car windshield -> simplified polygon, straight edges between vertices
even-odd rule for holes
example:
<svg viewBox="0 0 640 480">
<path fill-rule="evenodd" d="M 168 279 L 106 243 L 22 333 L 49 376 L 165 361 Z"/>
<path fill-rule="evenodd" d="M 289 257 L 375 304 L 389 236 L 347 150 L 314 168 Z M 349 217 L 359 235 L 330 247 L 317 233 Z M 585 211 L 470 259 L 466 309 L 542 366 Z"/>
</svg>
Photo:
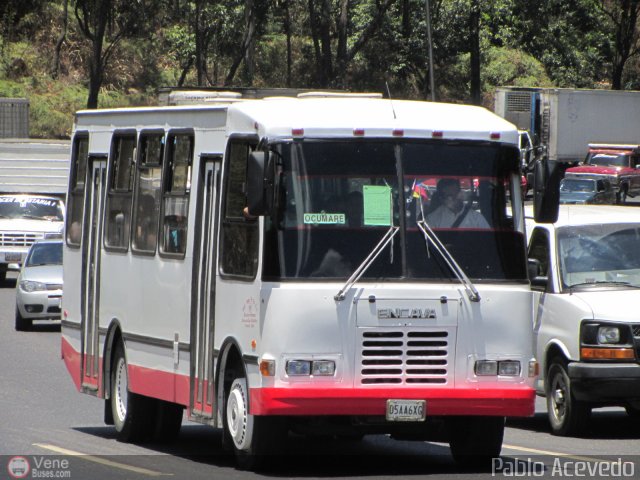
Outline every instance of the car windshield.
<svg viewBox="0 0 640 480">
<path fill-rule="evenodd" d="M 586 164 L 594 166 L 600 166 L 629 167 L 629 155 L 598 154 L 594 154 L 587 160 Z"/>
<path fill-rule="evenodd" d="M 44 220 L 59 221 L 63 221 L 63 211 L 61 202 L 59 200 L 42 197 L 34 197 L 4 196 L 0 198 L 0 218 L 20 219 L 19 218 Z"/>
<path fill-rule="evenodd" d="M 590 180 L 572 179 L 566 178 L 561 181 L 560 187 L 560 191 L 565 193 L 572 192 L 596 192 L 596 185 L 595 180 Z"/>
<path fill-rule="evenodd" d="M 596 225 L 570 226 L 560 228 L 558 232 L 558 250 L 563 288 L 588 287 L 593 284 L 614 283 L 640 287 L 640 224 L 600 224 Z"/>
<path fill-rule="evenodd" d="M 517 226 L 521 210 L 520 180 L 517 149 L 488 143 L 461 142 L 451 143 L 390 140 L 373 142 L 307 140 L 273 145 L 280 167 L 277 183 L 277 216 L 266 221 L 263 278 L 276 280 L 295 279 L 347 279 L 367 257 L 390 229 L 396 227 L 399 231 L 365 272 L 362 279 L 416 279 L 440 281 L 455 281 L 452 272 L 424 235 L 417 222 L 425 220 L 468 276 L 475 281 L 526 280 L 524 236 Z"/>
<path fill-rule="evenodd" d="M 49 243 L 37 243 L 33 245 L 27 258 L 25 265 L 28 266 L 53 265 L 62 265 L 62 242 L 51 242 Z"/>
</svg>

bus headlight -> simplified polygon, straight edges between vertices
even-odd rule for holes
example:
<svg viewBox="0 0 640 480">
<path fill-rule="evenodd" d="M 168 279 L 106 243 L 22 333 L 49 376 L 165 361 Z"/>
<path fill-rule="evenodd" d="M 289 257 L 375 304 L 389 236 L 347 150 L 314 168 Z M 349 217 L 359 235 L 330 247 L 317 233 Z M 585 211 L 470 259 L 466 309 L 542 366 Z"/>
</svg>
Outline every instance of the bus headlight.
<svg viewBox="0 0 640 480">
<path fill-rule="evenodd" d="M 521 366 L 520 361 L 514 360 L 502 360 L 498 361 L 494 360 L 476 360 L 474 367 L 475 376 L 519 376 L 521 371 Z"/>
<path fill-rule="evenodd" d="M 336 365 L 334 360 L 308 360 L 296 359 L 287 361 L 285 367 L 287 375 L 292 376 L 334 376 L 336 369 Z"/>
<path fill-rule="evenodd" d="M 311 362 L 306 360 L 289 360 L 286 364 L 286 371 L 287 375 L 292 376 L 306 376 L 310 375 L 311 369 Z"/>
<path fill-rule="evenodd" d="M 317 376 L 334 376 L 336 367 L 334 361 L 328 360 L 314 360 L 312 363 L 312 375 Z"/>
</svg>

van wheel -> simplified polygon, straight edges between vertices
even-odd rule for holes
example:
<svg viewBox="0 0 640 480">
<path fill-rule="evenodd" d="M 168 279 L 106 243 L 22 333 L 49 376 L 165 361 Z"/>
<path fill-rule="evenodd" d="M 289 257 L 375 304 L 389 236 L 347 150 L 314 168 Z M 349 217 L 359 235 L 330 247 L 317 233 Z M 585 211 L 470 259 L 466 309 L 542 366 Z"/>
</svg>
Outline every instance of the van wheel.
<svg viewBox="0 0 640 480">
<path fill-rule="evenodd" d="M 244 470 L 259 470 L 268 466 L 277 459 L 273 457 L 282 454 L 284 441 L 287 433 L 286 424 L 282 417 L 260 416 L 249 415 L 248 406 L 248 391 L 246 379 L 241 377 L 233 381 L 226 398 L 224 417 L 224 427 L 234 451 L 238 467 Z"/>
<path fill-rule="evenodd" d="M 584 429 L 590 414 L 590 408 L 587 403 L 575 399 L 571 390 L 571 383 L 567 371 L 566 363 L 563 359 L 557 358 L 552 361 L 547 374 L 547 388 L 546 395 L 548 416 L 553 434 L 560 436 L 568 436 L 581 433 Z"/>
<path fill-rule="evenodd" d="M 451 417 L 447 419 L 446 424 L 451 452 L 455 461 L 460 467 L 484 469 L 490 468 L 492 459 L 499 457 L 503 442 L 505 423 L 505 417 L 472 416 L 470 417 Z"/>
<path fill-rule="evenodd" d="M 32 320 L 30 319 L 25 319 L 20 313 L 17 307 L 16 306 L 15 319 L 15 330 L 18 331 L 27 331 L 31 329 L 32 327 Z"/>
<path fill-rule="evenodd" d="M 152 399 L 130 392 L 128 386 L 128 377 L 127 366 L 122 343 L 118 343 L 114 352 L 113 367 L 111 373 L 111 385 L 110 397 L 112 414 L 118 440 L 125 442 L 136 442 L 144 440 L 151 431 L 153 406 Z"/>
</svg>

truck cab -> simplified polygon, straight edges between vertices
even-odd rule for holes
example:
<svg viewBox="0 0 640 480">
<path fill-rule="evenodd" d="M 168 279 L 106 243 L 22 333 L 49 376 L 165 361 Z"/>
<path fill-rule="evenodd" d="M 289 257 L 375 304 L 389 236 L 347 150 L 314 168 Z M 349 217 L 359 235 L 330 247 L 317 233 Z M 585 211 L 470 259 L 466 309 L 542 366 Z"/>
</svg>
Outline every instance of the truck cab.
<svg viewBox="0 0 640 480">
<path fill-rule="evenodd" d="M 624 204 L 629 196 L 634 197 L 640 193 L 640 145 L 606 144 L 589 144 L 588 154 L 581 165 L 567 169 L 567 174 L 574 176 L 580 176 L 584 178 L 603 179 L 609 180 L 616 193 L 616 203 Z"/>
</svg>

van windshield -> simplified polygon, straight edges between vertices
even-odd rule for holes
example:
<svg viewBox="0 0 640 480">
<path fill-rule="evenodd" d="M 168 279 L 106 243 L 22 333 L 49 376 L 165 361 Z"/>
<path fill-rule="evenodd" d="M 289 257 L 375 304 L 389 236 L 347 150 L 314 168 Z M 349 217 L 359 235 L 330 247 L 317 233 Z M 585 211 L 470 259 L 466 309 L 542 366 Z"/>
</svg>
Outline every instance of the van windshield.
<svg viewBox="0 0 640 480">
<path fill-rule="evenodd" d="M 558 246 L 562 283 L 564 288 L 588 288 L 593 285 L 601 285 L 608 283 L 640 287 L 640 225 L 636 225 L 628 224 L 605 224 L 561 227 L 558 231 Z"/>
<path fill-rule="evenodd" d="M 19 219 L 30 219 L 56 221 L 63 221 L 63 216 L 62 205 L 60 201 L 55 199 L 43 197 L 2 196 L 0 199 L 0 218 Z"/>
<path fill-rule="evenodd" d="M 424 219 L 469 277 L 475 281 L 526 280 L 525 241 L 514 220 L 521 211 L 517 149 L 487 143 L 459 142 L 452 144 L 423 141 L 306 141 L 283 143 L 271 146 L 279 163 L 277 183 L 277 214 L 266 221 L 263 278 L 276 280 L 309 279 L 345 280 L 360 265 L 393 225 L 401 229 L 366 271 L 361 280 L 383 279 L 455 281 L 452 273 L 441 256 L 433 251 L 417 223 Z"/>
</svg>

